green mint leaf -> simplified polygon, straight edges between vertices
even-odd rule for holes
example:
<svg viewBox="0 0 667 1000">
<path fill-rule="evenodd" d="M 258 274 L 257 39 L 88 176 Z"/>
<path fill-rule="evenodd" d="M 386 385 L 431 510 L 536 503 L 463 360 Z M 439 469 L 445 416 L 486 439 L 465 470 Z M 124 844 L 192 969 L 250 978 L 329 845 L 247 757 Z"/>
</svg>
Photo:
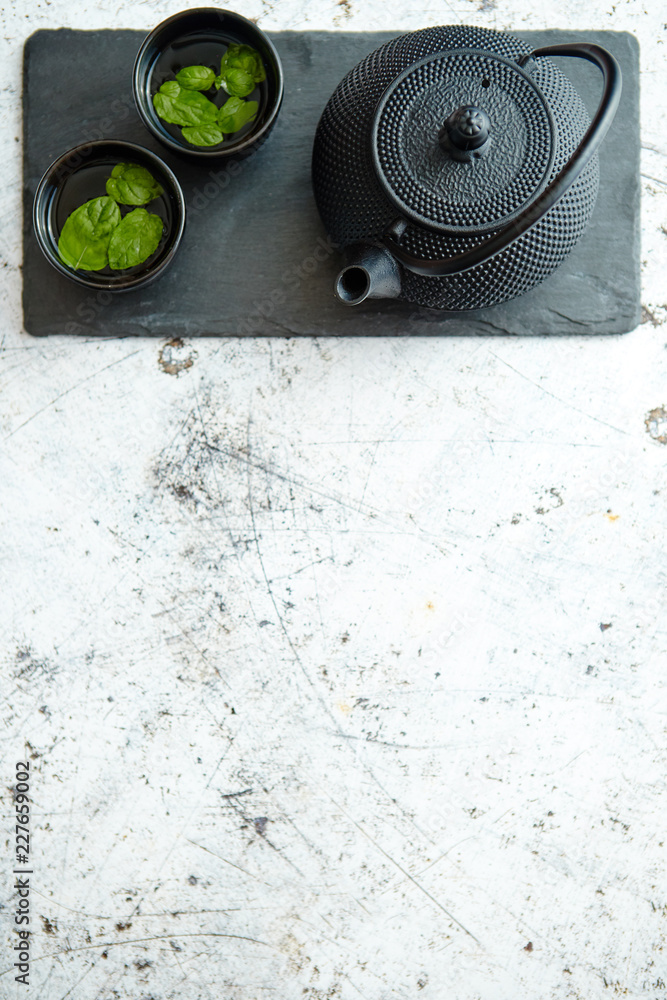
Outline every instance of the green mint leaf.
<svg viewBox="0 0 667 1000">
<path fill-rule="evenodd" d="M 223 141 L 223 131 L 219 126 L 213 125 L 204 125 L 200 126 L 183 127 L 182 132 L 183 136 L 189 143 L 199 146 L 213 146 L 217 145 Z"/>
<path fill-rule="evenodd" d="M 61 261 L 68 266 L 76 270 L 100 271 L 108 264 L 108 250 L 109 238 L 96 242 L 91 242 L 68 230 L 65 225 L 58 242 L 58 250 Z"/>
<path fill-rule="evenodd" d="M 136 208 L 125 216 L 112 233 L 108 248 L 109 265 L 113 270 L 126 269 L 145 262 L 157 249 L 163 232 L 163 221 L 159 216 L 149 213 L 145 208 Z"/>
<path fill-rule="evenodd" d="M 117 204 L 111 197 L 103 196 L 88 201 L 72 212 L 65 222 L 58 241 L 59 256 L 65 264 L 75 269 L 100 270 L 108 264 L 107 250 L 113 230 L 117 227 L 121 220 L 120 211 Z"/>
<path fill-rule="evenodd" d="M 228 69 L 240 69 L 252 77 L 255 83 L 262 82 L 266 77 L 264 66 L 259 52 L 247 45 L 230 44 L 221 60 L 221 75 L 225 76 Z"/>
<path fill-rule="evenodd" d="M 168 80 L 170 81 L 165 81 L 159 89 L 159 92 L 170 97 L 176 97 L 182 89 L 179 83 L 175 80 Z"/>
<path fill-rule="evenodd" d="M 257 101 L 245 101 L 237 97 L 230 97 L 227 101 L 220 109 L 218 113 L 218 127 L 224 133 L 233 133 L 239 130 L 256 116 L 259 106 Z"/>
<path fill-rule="evenodd" d="M 182 68 L 176 75 L 176 80 L 183 89 L 195 91 L 204 91 L 210 89 L 214 82 L 215 74 L 213 70 L 206 66 L 190 66 Z"/>
<path fill-rule="evenodd" d="M 229 97 L 223 106 L 218 111 L 218 123 L 235 114 L 240 110 L 245 102 L 241 97 Z"/>
<path fill-rule="evenodd" d="M 229 68 L 222 72 L 222 86 L 231 96 L 244 97 L 250 94 L 255 88 L 255 82 L 252 76 L 242 69 L 238 68 Z"/>
<path fill-rule="evenodd" d="M 153 97 L 153 105 L 159 117 L 169 123 L 184 126 L 194 126 L 215 123 L 217 116 L 217 107 L 201 93 L 194 91 L 184 90 L 175 80 L 164 83 Z"/>
<path fill-rule="evenodd" d="M 248 46 L 242 46 L 242 68 L 253 77 L 255 83 L 262 82 L 266 77 L 266 72 L 260 55 L 256 50 L 252 49 Z"/>
<path fill-rule="evenodd" d="M 107 196 L 100 196 L 86 202 L 73 212 L 70 218 L 74 217 L 77 223 L 93 240 L 97 240 L 110 234 L 120 220 L 120 211 L 114 200 Z"/>
<path fill-rule="evenodd" d="M 136 164 L 126 163 L 118 163 L 113 169 L 110 177 L 106 182 L 107 194 L 117 202 L 124 205 L 143 205 L 162 195 L 163 189 L 145 167 Z"/>
</svg>

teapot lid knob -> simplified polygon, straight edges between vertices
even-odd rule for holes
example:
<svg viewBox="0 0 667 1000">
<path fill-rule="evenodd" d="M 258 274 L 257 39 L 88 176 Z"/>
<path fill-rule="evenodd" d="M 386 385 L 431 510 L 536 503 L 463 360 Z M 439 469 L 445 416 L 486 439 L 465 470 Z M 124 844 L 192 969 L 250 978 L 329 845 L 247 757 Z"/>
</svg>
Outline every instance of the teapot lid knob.
<svg viewBox="0 0 667 1000">
<path fill-rule="evenodd" d="M 452 145 L 462 151 L 479 150 L 488 140 L 492 123 L 485 111 L 478 107 L 470 105 L 464 105 L 455 110 L 446 120 L 439 136 L 440 143 L 448 148 Z"/>
</svg>

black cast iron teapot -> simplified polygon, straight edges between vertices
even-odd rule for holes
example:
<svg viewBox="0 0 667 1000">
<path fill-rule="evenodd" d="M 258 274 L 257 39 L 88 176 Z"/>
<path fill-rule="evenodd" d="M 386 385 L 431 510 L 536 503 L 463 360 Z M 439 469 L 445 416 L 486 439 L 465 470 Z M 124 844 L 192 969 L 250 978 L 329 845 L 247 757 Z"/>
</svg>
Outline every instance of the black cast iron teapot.
<svg viewBox="0 0 667 1000">
<path fill-rule="evenodd" d="M 585 229 L 596 202 L 599 175 L 597 151 L 619 104 L 621 85 L 619 64 L 606 50 L 594 44 L 565 44 L 534 49 L 517 37 L 493 30 L 460 25 L 429 28 L 397 37 L 370 54 L 344 77 L 322 113 L 314 141 L 312 176 L 316 204 L 329 235 L 344 251 L 345 265 L 334 283 L 337 296 L 351 306 L 370 298 L 400 298 L 414 304 L 450 311 L 483 308 L 516 297 L 544 280 L 564 260 Z M 592 122 L 579 95 L 549 56 L 575 56 L 594 62 L 603 73 L 603 94 Z"/>
</svg>

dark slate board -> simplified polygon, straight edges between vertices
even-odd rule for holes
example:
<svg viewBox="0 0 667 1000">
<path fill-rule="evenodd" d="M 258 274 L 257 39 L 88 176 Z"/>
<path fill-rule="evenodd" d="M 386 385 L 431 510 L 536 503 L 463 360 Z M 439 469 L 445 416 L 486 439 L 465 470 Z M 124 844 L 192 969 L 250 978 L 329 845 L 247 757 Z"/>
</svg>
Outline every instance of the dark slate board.
<svg viewBox="0 0 667 1000">
<path fill-rule="evenodd" d="M 596 41 L 614 52 L 623 71 L 623 94 L 619 111 L 602 149 L 600 193 L 590 228 L 561 268 L 541 286 L 511 302 L 485 310 L 448 315 L 395 302 L 369 302 L 351 309 L 333 297 L 333 280 L 339 268 L 339 255 L 331 252 L 314 205 L 310 183 L 310 156 L 315 127 L 328 97 L 347 70 L 397 32 L 369 33 L 283 32 L 271 33 L 285 67 L 286 93 L 278 124 L 266 144 L 231 178 L 221 169 L 191 165 L 162 148 L 141 125 L 130 93 L 132 65 L 144 33 L 129 30 L 77 31 L 38 31 L 26 41 L 24 56 L 24 328 L 33 335 L 60 333 L 115 336 L 146 334 L 164 336 L 227 335 L 351 335 L 624 333 L 640 323 L 639 232 L 639 74 L 637 41 L 630 34 L 609 32 L 517 32 L 535 47 L 562 41 Z M 149 287 L 112 296 L 84 290 L 55 271 L 41 254 L 30 225 L 32 199 L 40 176 L 56 156 L 75 144 L 101 137 L 128 139 L 150 147 L 171 165 L 184 186 L 188 209 L 185 238 L 171 270 Z M 560 59 L 559 64 L 594 111 L 602 79 L 596 68 L 580 60 Z"/>
</svg>

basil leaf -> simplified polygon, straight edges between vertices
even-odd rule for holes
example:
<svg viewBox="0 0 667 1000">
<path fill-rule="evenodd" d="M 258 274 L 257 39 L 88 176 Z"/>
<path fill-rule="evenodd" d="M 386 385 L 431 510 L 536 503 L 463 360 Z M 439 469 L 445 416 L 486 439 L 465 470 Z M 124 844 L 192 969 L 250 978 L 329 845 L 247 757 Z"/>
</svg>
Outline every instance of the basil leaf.
<svg viewBox="0 0 667 1000">
<path fill-rule="evenodd" d="M 125 216 L 112 233 L 108 248 L 109 266 L 115 270 L 129 268 L 144 262 L 154 253 L 160 242 L 163 231 L 163 221 L 159 216 L 149 213 L 145 208 L 136 208 Z"/>
<path fill-rule="evenodd" d="M 223 141 L 223 131 L 219 126 L 213 125 L 204 125 L 200 126 L 183 127 L 182 132 L 183 136 L 189 143 L 199 146 L 213 146 L 217 145 Z"/>
<path fill-rule="evenodd" d="M 175 80 L 170 80 L 163 83 L 158 92 L 170 97 L 176 97 L 182 89 L 179 83 Z"/>
<path fill-rule="evenodd" d="M 111 197 L 103 196 L 88 201 L 75 210 L 67 219 L 59 236 L 58 245 L 59 256 L 64 263 L 75 269 L 100 270 L 108 264 L 107 251 L 112 232 L 121 221 L 120 211 L 117 204 Z"/>
<path fill-rule="evenodd" d="M 255 88 L 255 82 L 252 76 L 242 69 L 238 68 L 229 68 L 221 73 L 221 85 L 231 96 L 244 97 L 251 93 Z"/>
<path fill-rule="evenodd" d="M 93 240 L 97 240 L 111 233 L 120 220 L 120 211 L 114 200 L 107 196 L 100 196 L 86 202 L 73 212 L 70 218 L 75 217 L 77 222 Z"/>
<path fill-rule="evenodd" d="M 108 250 L 109 238 L 96 242 L 91 242 L 85 237 L 64 227 L 58 243 L 59 256 L 63 263 L 75 270 L 99 271 L 108 265 Z"/>
<path fill-rule="evenodd" d="M 266 77 L 266 72 L 260 54 L 255 50 L 248 46 L 241 46 L 242 52 L 242 68 L 251 75 L 256 83 L 262 82 Z"/>
<path fill-rule="evenodd" d="M 234 115 L 240 110 L 245 102 L 239 97 L 229 97 L 225 103 L 218 111 L 217 121 L 220 127 L 226 120 Z M 232 129 L 223 128 L 223 131 L 228 132 L 233 131 Z"/>
<path fill-rule="evenodd" d="M 143 205 L 160 196 L 164 190 L 145 167 L 136 164 L 126 163 L 118 163 L 113 169 L 110 177 L 106 182 L 107 193 L 117 202 L 124 205 Z"/>
<path fill-rule="evenodd" d="M 267 77 L 260 53 L 248 45 L 230 44 L 223 56 L 221 62 L 221 75 L 225 76 L 228 69 L 240 69 L 252 77 L 255 83 L 261 82 Z"/>
<path fill-rule="evenodd" d="M 194 91 L 184 90 L 175 80 L 164 83 L 153 97 L 153 104 L 158 116 L 168 123 L 184 126 L 192 126 L 208 124 L 214 124 L 217 117 L 217 107 L 201 93 Z"/>
<path fill-rule="evenodd" d="M 239 130 L 256 116 L 259 106 L 257 101 L 245 101 L 237 97 L 230 97 L 220 109 L 218 113 L 218 127 L 224 133 L 233 133 Z"/>
<path fill-rule="evenodd" d="M 215 74 L 213 70 L 206 66 L 189 66 L 181 69 L 176 75 L 176 80 L 183 89 L 195 91 L 204 91 L 209 89 L 213 84 L 215 78 Z"/>
</svg>

